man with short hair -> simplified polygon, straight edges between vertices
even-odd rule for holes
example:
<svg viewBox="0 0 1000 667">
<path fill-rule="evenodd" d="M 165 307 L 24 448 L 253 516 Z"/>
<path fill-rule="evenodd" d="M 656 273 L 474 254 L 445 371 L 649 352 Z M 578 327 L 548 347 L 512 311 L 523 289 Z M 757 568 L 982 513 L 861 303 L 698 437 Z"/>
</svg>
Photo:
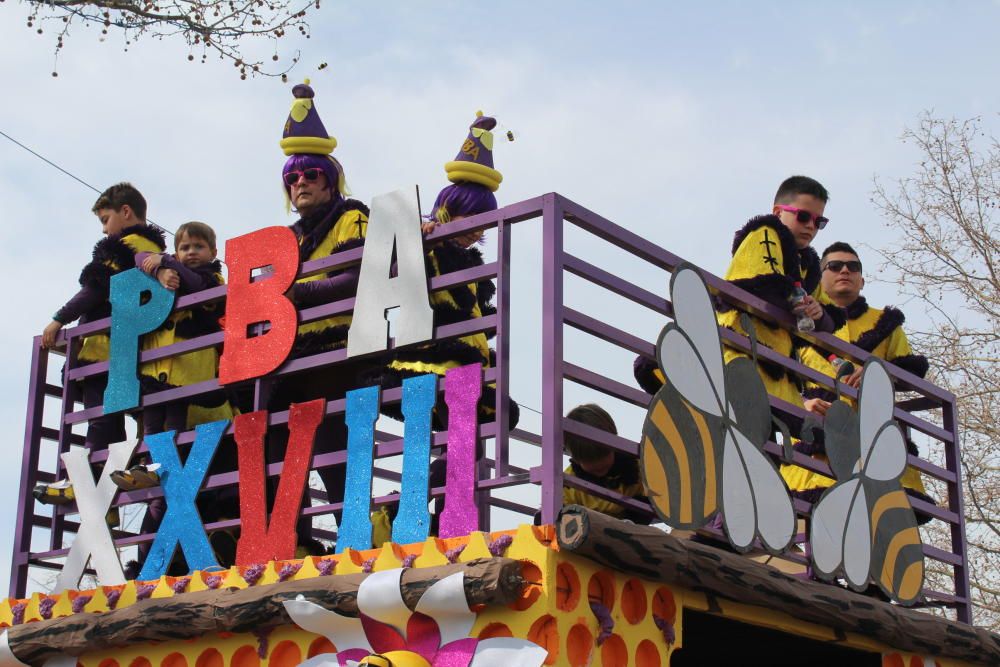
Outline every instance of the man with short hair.
<svg viewBox="0 0 1000 667">
<path fill-rule="evenodd" d="M 862 264 L 856 251 L 846 242 L 836 242 L 825 249 L 821 258 L 821 300 L 830 302 L 844 309 L 848 321 L 834 332 L 835 336 L 856 346 L 919 377 L 923 377 L 929 368 L 927 358 L 913 353 L 902 328 L 905 318 L 901 311 L 892 307 L 881 309 L 870 307 L 861 293 L 865 283 L 862 271 Z M 825 415 L 836 395 L 831 389 L 810 383 L 803 393 L 805 409 L 820 415 Z M 837 377 L 837 371 L 826 354 L 811 346 L 804 346 L 799 352 L 802 363 L 831 377 Z M 814 501 L 834 481 L 814 473 L 809 473 L 808 480 L 795 490 L 800 497 Z M 934 500 L 927 495 L 918 471 L 908 465 L 901 480 L 905 490 L 912 496 L 933 504 Z M 810 454 L 824 454 L 823 445 L 818 443 L 799 443 L 794 446 L 800 452 Z M 841 380 L 856 389 L 860 386 L 863 367 L 859 367 Z M 908 452 L 917 456 L 918 452 L 912 441 L 907 439 Z M 918 513 L 918 520 L 923 523 L 930 519 L 926 514 Z"/>
<path fill-rule="evenodd" d="M 905 320 L 903 312 L 890 306 L 882 310 L 870 307 L 861 293 L 865 283 L 862 271 L 862 264 L 856 251 L 846 242 L 836 242 L 824 250 L 821 260 L 821 285 L 824 299 L 844 309 L 848 320 L 834 335 L 920 377 L 924 377 L 929 367 L 925 356 L 913 354 L 902 326 Z M 824 415 L 835 395 L 832 391 L 811 386 L 804 393 L 806 409 Z M 830 362 L 813 347 L 803 349 L 802 362 L 832 377 L 836 377 L 836 371 Z M 858 368 L 844 379 L 844 383 L 855 388 L 859 387 L 862 368 Z"/>
</svg>

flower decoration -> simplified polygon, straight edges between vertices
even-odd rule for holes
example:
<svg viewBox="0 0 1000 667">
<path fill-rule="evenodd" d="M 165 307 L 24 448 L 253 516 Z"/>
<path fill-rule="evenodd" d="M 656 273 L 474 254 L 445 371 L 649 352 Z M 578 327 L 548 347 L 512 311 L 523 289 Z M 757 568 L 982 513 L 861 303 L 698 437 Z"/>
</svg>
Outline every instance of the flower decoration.
<svg viewBox="0 0 1000 667">
<path fill-rule="evenodd" d="M 369 656 L 381 656 L 398 667 L 540 667 L 547 656 L 547 651 L 534 643 L 517 638 L 493 638 L 482 640 L 469 636 L 477 616 L 469 609 L 465 594 L 464 573 L 460 572 L 439 580 L 425 591 L 413 612 L 405 605 L 400 590 L 401 568 L 371 574 L 360 584 L 357 597 L 360 618 L 347 617 L 301 598 L 283 603 L 291 619 L 302 629 L 324 636 L 338 648 L 337 653 L 320 654 L 303 662 L 298 667 L 349 667 L 368 662 Z"/>
</svg>

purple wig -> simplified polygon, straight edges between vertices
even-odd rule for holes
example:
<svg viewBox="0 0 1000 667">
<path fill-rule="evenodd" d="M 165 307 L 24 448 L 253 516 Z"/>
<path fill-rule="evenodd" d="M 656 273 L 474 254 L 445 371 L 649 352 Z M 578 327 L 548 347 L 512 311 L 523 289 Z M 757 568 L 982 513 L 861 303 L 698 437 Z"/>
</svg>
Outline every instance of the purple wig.
<svg viewBox="0 0 1000 667">
<path fill-rule="evenodd" d="M 498 206 L 495 196 L 487 187 L 475 183 L 461 182 L 447 186 L 441 190 L 436 199 L 428 219 L 446 222 L 458 216 L 469 216 L 490 211 L 496 210 Z"/>
<path fill-rule="evenodd" d="M 333 189 L 333 200 L 347 194 L 342 166 L 331 156 L 327 156 L 308 154 L 297 154 L 289 157 L 282 170 L 282 177 L 292 171 L 299 171 L 311 168 L 318 168 L 323 170 L 327 180 L 327 189 Z M 286 195 L 290 197 L 290 187 L 282 182 Z"/>
</svg>

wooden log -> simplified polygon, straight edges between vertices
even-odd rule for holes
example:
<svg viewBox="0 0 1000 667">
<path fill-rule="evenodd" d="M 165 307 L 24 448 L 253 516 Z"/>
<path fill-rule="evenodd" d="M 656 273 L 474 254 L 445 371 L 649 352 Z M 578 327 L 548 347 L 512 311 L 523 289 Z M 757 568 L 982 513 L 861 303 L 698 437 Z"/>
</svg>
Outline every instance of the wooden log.
<svg viewBox="0 0 1000 667">
<path fill-rule="evenodd" d="M 858 633 L 898 650 L 967 661 L 974 664 L 1000 665 L 1000 637 L 983 629 L 891 604 L 825 583 L 799 579 L 739 555 L 687 540 L 677 539 L 657 528 L 635 525 L 573 504 L 563 508 L 557 521 L 557 536 L 560 548 L 622 572 L 763 608 L 783 611 L 799 619 L 839 631 Z"/>
<path fill-rule="evenodd" d="M 301 596 L 328 609 L 349 616 L 358 616 L 357 591 L 368 574 L 350 574 L 319 577 L 240 589 L 233 588 L 203 591 L 141 601 L 124 608 L 99 614 L 84 613 L 7 628 L 10 650 L 17 659 L 29 665 L 41 665 L 49 658 L 62 654 L 78 656 L 84 653 L 120 648 L 140 643 L 191 639 L 214 633 L 259 631 L 292 623 L 281 602 Z M 400 587 L 404 601 L 411 610 L 426 590 L 435 582 L 457 572 L 464 572 L 466 600 L 470 606 L 507 604 L 518 598 L 524 585 L 519 562 L 505 558 L 490 558 L 437 567 L 404 569 Z"/>
</svg>

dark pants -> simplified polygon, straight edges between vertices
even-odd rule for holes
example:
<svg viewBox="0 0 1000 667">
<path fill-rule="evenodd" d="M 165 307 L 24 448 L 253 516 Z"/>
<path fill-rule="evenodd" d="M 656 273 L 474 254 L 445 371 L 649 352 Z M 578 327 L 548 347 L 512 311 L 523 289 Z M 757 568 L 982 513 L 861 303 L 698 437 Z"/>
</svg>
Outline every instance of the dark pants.
<svg viewBox="0 0 1000 667">
<path fill-rule="evenodd" d="M 124 441 L 126 437 L 124 419 L 124 413 L 118 412 L 113 414 L 100 416 L 89 420 L 84 444 L 91 453 L 104 450 L 112 443 Z M 95 376 L 88 376 L 81 381 L 83 402 L 86 409 L 102 405 L 104 400 L 104 394 L 108 379 L 106 375 L 102 374 Z"/>
</svg>

